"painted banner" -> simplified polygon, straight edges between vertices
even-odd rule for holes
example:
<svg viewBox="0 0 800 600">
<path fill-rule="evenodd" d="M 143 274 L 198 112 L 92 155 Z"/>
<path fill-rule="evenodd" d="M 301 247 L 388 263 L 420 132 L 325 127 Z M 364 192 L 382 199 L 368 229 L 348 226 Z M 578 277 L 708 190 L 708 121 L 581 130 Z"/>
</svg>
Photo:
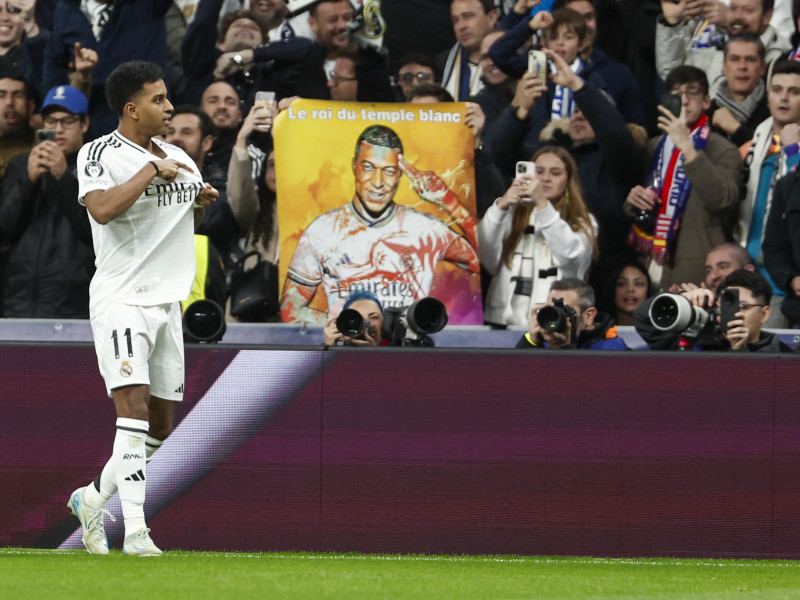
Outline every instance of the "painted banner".
<svg viewBox="0 0 800 600">
<path fill-rule="evenodd" d="M 372 104 L 299 99 L 277 117 L 274 130 L 275 140 L 283 320 L 324 324 L 328 316 L 337 316 L 350 292 L 365 290 L 372 292 L 386 307 L 402 307 L 430 295 L 446 304 L 450 324 L 482 324 L 477 244 L 472 131 L 463 123 L 466 104 Z"/>
</svg>

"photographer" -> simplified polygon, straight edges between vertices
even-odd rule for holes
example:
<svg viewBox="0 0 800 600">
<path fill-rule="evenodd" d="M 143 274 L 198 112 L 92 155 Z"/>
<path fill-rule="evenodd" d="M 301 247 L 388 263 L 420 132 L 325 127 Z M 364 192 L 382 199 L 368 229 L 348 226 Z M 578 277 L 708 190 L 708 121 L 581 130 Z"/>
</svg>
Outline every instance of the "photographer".
<svg viewBox="0 0 800 600">
<path fill-rule="evenodd" d="M 333 346 L 339 344 L 357 346 L 379 346 L 388 345 L 388 341 L 384 340 L 383 335 L 384 316 L 382 304 L 374 295 L 366 291 L 357 291 L 350 294 L 343 306 L 342 312 L 348 309 L 354 310 L 360 314 L 367 326 L 362 335 L 354 337 L 348 336 L 341 332 L 337 323 L 338 317 L 329 318 L 324 328 L 325 342 L 326 346 Z"/>
<path fill-rule="evenodd" d="M 595 298 L 593 288 L 583 280 L 575 278 L 565 278 L 552 282 L 548 298 L 548 304 L 540 304 L 533 307 L 529 323 L 529 331 L 519 341 L 515 348 L 579 349 L 586 350 L 626 350 L 627 347 L 622 339 L 618 337 L 616 327 L 611 317 L 604 313 L 599 312 L 595 306 Z M 549 318 L 559 313 L 561 326 L 554 326 L 554 321 Z M 556 307 L 556 311 L 541 311 L 547 306 Z"/>
<path fill-rule="evenodd" d="M 634 313 L 636 330 L 652 350 L 667 350 L 691 347 L 695 350 L 707 351 L 778 352 L 790 352 L 791 348 L 779 340 L 775 334 L 762 330 L 763 324 L 769 319 L 772 288 L 764 276 L 757 272 L 740 269 L 731 273 L 719 284 L 716 293 L 704 288 L 697 288 L 679 294 L 691 303 L 699 331 L 690 335 L 687 328 L 676 327 L 667 331 L 655 326 L 651 317 L 650 308 L 654 301 L 664 295 L 656 296 L 647 300 Z M 738 308 L 732 318 L 720 326 L 720 298 L 730 290 L 738 295 Z M 701 325 L 706 317 L 708 322 Z"/>
</svg>

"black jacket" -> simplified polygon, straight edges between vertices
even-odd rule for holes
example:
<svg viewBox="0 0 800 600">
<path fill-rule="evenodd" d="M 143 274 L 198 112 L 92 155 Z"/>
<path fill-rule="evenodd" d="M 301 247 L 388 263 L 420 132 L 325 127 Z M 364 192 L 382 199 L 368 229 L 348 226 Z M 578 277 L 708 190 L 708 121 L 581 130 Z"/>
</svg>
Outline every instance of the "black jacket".
<svg viewBox="0 0 800 600">
<path fill-rule="evenodd" d="M 89 318 L 89 283 L 94 272 L 94 256 L 89 219 L 86 209 L 78 203 L 78 183 L 74 172 L 76 155 L 68 156 L 68 171 L 59 180 L 47 172 L 33 184 L 27 177 L 28 154 L 12 158 L 0 188 L 0 233 L 11 243 L 2 279 L 2 317 L 19 318 Z"/>
<path fill-rule="evenodd" d="M 762 248 L 765 266 L 771 278 L 780 289 L 786 293 L 782 306 L 782 311 L 788 318 L 790 327 L 797 327 L 800 323 L 800 298 L 792 292 L 790 282 L 796 276 L 800 276 L 800 174 L 796 171 L 786 175 L 778 181 L 774 189 L 771 208 L 767 220 Z"/>
</svg>

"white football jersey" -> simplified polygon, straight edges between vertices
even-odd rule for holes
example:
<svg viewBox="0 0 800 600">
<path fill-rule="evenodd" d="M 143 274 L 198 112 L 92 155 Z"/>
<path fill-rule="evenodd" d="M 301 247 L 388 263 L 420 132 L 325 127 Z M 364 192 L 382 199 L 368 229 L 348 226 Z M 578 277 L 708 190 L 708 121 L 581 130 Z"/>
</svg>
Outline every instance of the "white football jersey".
<svg viewBox="0 0 800 600">
<path fill-rule="evenodd" d="M 403 205 L 394 205 L 375 222 L 367 221 L 355 211 L 350 201 L 346 206 L 326 212 L 315 219 L 304 231 L 295 250 L 287 276 L 300 285 L 315 287 L 321 284 L 327 297 L 329 316 L 337 315 L 350 293 L 359 290 L 367 290 L 373 293 L 385 307 L 403 307 L 428 295 L 432 282 L 436 263 L 443 258 L 450 245 L 460 237 L 439 219 Z"/>
<path fill-rule="evenodd" d="M 135 305 L 148 306 L 184 300 L 188 295 L 194 280 L 196 264 L 193 239 L 194 231 L 193 209 L 196 196 L 203 187 L 202 178 L 195 164 L 183 150 L 154 137 L 154 142 L 170 157 L 192 168 L 192 174 L 182 169 L 175 181 L 169 184 L 156 176 L 137 201 L 123 214 L 103 226 L 90 217 L 97 269 L 90 285 L 90 315 L 100 314 L 112 301 Z M 89 192 L 108 189 L 126 182 L 149 162 L 162 159 L 114 131 L 83 146 L 78 155 L 79 202 L 84 205 L 84 198 Z"/>
</svg>

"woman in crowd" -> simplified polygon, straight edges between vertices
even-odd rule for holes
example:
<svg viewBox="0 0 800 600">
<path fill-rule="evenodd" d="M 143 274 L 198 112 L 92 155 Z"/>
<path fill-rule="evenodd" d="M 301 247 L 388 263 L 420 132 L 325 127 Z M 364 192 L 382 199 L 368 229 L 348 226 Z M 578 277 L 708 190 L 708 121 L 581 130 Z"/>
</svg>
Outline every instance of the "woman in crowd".
<svg viewBox="0 0 800 600">
<path fill-rule="evenodd" d="M 599 305 L 600 310 L 607 313 L 613 318 L 617 325 L 630 326 L 634 324 L 633 311 L 653 293 L 650 277 L 645 267 L 639 262 L 635 260 L 631 260 L 612 271 L 603 288 Z"/>
<path fill-rule="evenodd" d="M 479 224 L 479 250 L 481 263 L 492 277 L 487 293 L 484 317 L 487 324 L 499 326 L 527 326 L 532 306 L 546 302 L 551 282 L 566 277 L 585 278 L 593 256 L 597 251 L 597 224 L 584 203 L 575 162 L 569 153 L 561 147 L 545 146 L 534 154 L 535 173 L 523 175 L 514 180 L 504 195 L 491 205 Z"/>
</svg>

